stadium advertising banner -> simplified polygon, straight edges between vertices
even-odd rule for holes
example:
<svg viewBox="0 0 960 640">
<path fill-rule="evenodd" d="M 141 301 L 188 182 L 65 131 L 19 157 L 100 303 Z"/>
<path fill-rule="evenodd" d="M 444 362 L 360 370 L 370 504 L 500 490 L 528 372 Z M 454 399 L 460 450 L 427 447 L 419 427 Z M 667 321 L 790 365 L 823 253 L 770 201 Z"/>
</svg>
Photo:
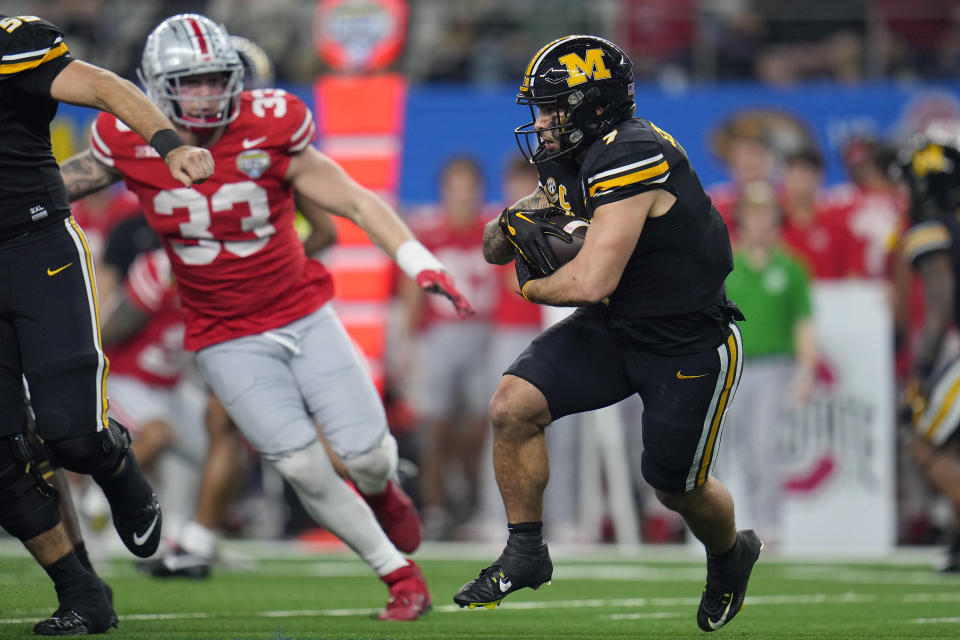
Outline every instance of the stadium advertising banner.
<svg viewBox="0 0 960 640">
<path fill-rule="evenodd" d="M 821 363 L 818 390 L 808 405 L 793 412 L 783 426 L 782 438 L 785 467 L 785 518 L 783 532 L 783 550 L 855 553 L 875 553 L 890 550 L 895 543 L 895 402 L 893 372 L 892 321 L 883 283 L 859 282 L 817 283 L 812 290 Z"/>
<path fill-rule="evenodd" d="M 825 156 L 826 182 L 831 185 L 847 180 L 839 153 L 847 141 L 856 136 L 871 136 L 884 141 L 902 141 L 934 120 L 960 119 L 960 86 L 869 84 L 846 86 L 826 84 L 807 85 L 793 89 L 777 89 L 751 84 L 697 87 L 677 92 L 666 92 L 653 87 L 637 86 L 637 115 L 651 120 L 682 144 L 705 187 L 728 179 L 724 156 L 726 135 L 738 125 L 759 126 L 778 158 L 802 145 L 813 143 Z M 442 162 L 453 154 L 470 153 L 480 159 L 487 172 L 488 197 L 491 202 L 499 201 L 500 176 L 507 156 L 518 153 L 512 130 L 530 119 L 529 110 L 513 103 L 517 87 L 500 88 L 412 86 L 408 99 L 400 198 L 404 204 L 424 204 L 436 199 L 436 181 Z"/>
<path fill-rule="evenodd" d="M 667 92 L 651 87 L 637 87 L 637 115 L 650 119 L 670 133 L 684 146 L 705 187 L 728 179 L 724 161 L 725 133 L 746 119 L 764 127 L 770 141 L 781 154 L 801 144 L 813 142 L 825 155 L 827 184 L 837 184 L 847 179 L 839 155 L 844 143 L 852 137 L 866 134 L 884 140 L 903 140 L 935 120 L 960 119 L 960 86 L 866 84 L 853 87 L 825 84 L 785 90 L 750 84 L 739 84 Z M 399 200 L 404 206 L 427 205 L 437 200 L 437 178 L 444 161 L 454 154 L 471 153 L 486 170 L 488 202 L 500 202 L 500 177 L 506 160 L 518 152 L 512 129 L 529 120 L 529 110 L 514 103 L 516 87 L 485 87 L 421 85 L 410 87 L 406 100 Z M 59 159 L 67 157 L 72 149 L 85 146 L 93 110 L 62 104 L 54 128 L 55 150 Z M 311 85 L 283 86 L 317 110 Z"/>
</svg>

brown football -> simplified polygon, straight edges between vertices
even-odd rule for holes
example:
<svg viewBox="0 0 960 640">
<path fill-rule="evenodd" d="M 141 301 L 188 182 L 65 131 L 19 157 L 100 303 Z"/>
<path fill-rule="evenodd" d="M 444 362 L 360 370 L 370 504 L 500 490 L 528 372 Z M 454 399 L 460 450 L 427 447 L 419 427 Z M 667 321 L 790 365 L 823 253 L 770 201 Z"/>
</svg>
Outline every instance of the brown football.
<svg viewBox="0 0 960 640">
<path fill-rule="evenodd" d="M 548 244 L 552 250 L 561 266 L 574 258 L 582 247 L 589 225 L 587 220 L 563 213 L 558 213 L 547 216 L 546 220 L 572 235 L 572 241 L 568 242 L 556 236 L 545 234 Z"/>
</svg>

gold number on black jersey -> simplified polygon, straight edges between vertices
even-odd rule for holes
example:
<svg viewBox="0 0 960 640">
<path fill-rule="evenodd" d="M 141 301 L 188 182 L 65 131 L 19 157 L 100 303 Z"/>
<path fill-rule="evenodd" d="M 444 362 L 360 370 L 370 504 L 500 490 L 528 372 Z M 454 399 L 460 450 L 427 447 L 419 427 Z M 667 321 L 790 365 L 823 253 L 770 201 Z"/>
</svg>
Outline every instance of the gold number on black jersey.
<svg viewBox="0 0 960 640">
<path fill-rule="evenodd" d="M 8 17 L 0 20 L 0 28 L 8 33 L 12 33 L 25 22 L 30 22 L 39 20 L 40 18 L 33 16 L 18 16 L 16 17 Z"/>
<path fill-rule="evenodd" d="M 607 146 L 612 143 L 615 139 L 618 133 L 619 132 L 615 129 L 609 133 L 602 137 Z"/>
<path fill-rule="evenodd" d="M 673 136 L 668 133 L 660 128 L 658 126 L 651 122 L 650 125 L 659 135 L 670 143 L 676 148 L 678 145 Z"/>
<path fill-rule="evenodd" d="M 677 143 L 673 136 L 667 132 L 663 130 L 653 123 L 649 122 L 650 126 L 656 132 L 664 139 L 681 152 L 686 157 L 686 153 L 682 146 Z"/>
</svg>

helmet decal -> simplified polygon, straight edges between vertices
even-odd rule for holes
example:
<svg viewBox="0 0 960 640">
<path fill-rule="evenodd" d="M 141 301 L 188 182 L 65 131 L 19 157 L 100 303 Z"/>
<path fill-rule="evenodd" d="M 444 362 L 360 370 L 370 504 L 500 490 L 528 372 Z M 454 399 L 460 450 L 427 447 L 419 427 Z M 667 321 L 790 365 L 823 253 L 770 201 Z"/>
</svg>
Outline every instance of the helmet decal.
<svg viewBox="0 0 960 640">
<path fill-rule="evenodd" d="M 568 71 L 567 86 L 572 87 L 585 82 L 589 79 L 608 79 L 611 75 L 610 71 L 604 66 L 603 59 L 604 50 L 597 48 L 586 50 L 585 58 L 581 58 L 577 53 L 572 53 L 559 57 L 558 60 L 565 65 Z"/>
</svg>

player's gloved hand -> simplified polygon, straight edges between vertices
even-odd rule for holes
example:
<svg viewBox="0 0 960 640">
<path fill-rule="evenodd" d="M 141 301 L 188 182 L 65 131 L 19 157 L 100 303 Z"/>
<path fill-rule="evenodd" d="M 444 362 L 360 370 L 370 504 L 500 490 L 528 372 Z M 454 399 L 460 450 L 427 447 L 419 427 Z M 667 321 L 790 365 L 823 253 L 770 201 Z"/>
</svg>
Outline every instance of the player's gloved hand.
<svg viewBox="0 0 960 640">
<path fill-rule="evenodd" d="M 502 233 L 515 248 L 519 255 L 534 268 L 542 276 L 549 275 L 558 269 L 560 264 L 546 240 L 546 235 L 553 235 L 567 242 L 572 242 L 572 236 L 558 226 L 547 221 L 545 216 L 556 213 L 563 213 L 562 210 L 554 208 L 524 210 L 506 208 L 501 214 L 498 225 Z"/>
<path fill-rule="evenodd" d="M 543 276 L 534 273 L 533 268 L 526 260 L 521 257 L 518 250 L 515 256 L 514 264 L 517 277 L 520 295 L 529 300 L 524 291 L 525 285 L 531 281 Z"/>
<path fill-rule="evenodd" d="M 450 274 L 442 270 L 425 269 L 416 274 L 416 283 L 427 292 L 446 296 L 454 305 L 459 317 L 464 318 L 475 313 L 474 309 L 467 299 L 457 288 Z"/>
</svg>

